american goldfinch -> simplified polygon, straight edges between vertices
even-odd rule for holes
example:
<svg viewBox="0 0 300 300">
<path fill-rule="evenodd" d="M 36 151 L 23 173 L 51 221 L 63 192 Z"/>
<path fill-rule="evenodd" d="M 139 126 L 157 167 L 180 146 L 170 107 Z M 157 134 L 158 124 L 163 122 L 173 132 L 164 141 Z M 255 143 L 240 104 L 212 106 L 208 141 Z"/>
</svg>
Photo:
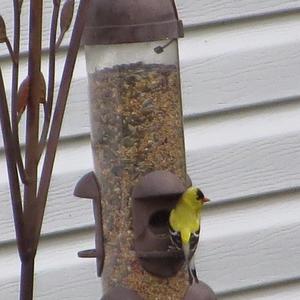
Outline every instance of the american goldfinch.
<svg viewBox="0 0 300 300">
<path fill-rule="evenodd" d="M 169 227 L 171 240 L 177 249 L 183 250 L 188 271 L 190 284 L 192 284 L 194 280 L 198 283 L 199 281 L 197 277 L 195 266 L 194 258 L 194 254 L 198 244 L 200 229 L 200 219 L 201 211 L 203 204 L 209 201 L 204 195 L 199 188 L 195 187 L 189 187 L 183 194 L 179 200 L 175 208 L 171 212 L 169 218 Z"/>
</svg>

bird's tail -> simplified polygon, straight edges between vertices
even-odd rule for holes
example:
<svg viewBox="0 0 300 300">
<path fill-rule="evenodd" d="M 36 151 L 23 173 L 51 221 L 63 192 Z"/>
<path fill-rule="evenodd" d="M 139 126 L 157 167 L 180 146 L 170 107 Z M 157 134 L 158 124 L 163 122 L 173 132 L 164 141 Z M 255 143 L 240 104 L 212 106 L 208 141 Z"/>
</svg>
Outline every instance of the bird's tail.
<svg viewBox="0 0 300 300">
<path fill-rule="evenodd" d="M 199 279 L 198 279 L 196 270 L 195 263 L 194 255 L 193 255 L 190 260 L 189 264 L 189 268 L 193 279 L 196 283 L 199 283 Z"/>
<path fill-rule="evenodd" d="M 183 242 L 183 246 L 182 244 L 185 260 L 187 264 L 189 262 L 190 250 L 190 245 L 188 244 L 184 244 Z"/>
<path fill-rule="evenodd" d="M 196 270 L 195 265 L 194 255 L 193 255 L 190 250 L 190 245 L 188 244 L 183 244 L 183 250 L 186 264 L 188 272 L 189 278 L 189 282 L 191 285 L 194 281 L 197 283 L 199 283 Z M 192 257 L 191 258 L 191 253 L 192 255 Z"/>
</svg>

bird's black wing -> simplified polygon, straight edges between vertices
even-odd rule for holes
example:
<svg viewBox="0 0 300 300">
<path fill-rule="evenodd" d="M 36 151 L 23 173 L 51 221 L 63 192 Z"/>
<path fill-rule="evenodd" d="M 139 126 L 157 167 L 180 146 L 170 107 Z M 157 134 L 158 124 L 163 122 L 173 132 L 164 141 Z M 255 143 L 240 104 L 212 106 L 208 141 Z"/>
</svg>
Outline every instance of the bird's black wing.
<svg viewBox="0 0 300 300">
<path fill-rule="evenodd" d="M 182 245 L 181 236 L 180 232 L 174 230 L 169 223 L 169 231 L 171 240 L 174 246 L 178 249 L 182 249 Z M 200 229 L 199 227 L 199 230 L 191 234 L 190 241 L 190 246 L 191 256 L 193 255 L 196 250 L 199 239 Z"/>
<path fill-rule="evenodd" d="M 199 239 L 200 229 L 196 232 L 192 233 L 190 237 L 190 254 L 188 259 L 187 266 L 189 277 L 189 281 L 191 285 L 194 282 L 198 283 L 199 281 L 198 279 L 193 257 L 196 250 Z M 181 235 L 180 232 L 174 230 L 169 223 L 169 228 L 170 238 L 173 245 L 179 250 L 183 250 L 182 247 Z"/>
<path fill-rule="evenodd" d="M 190 241 L 190 249 L 192 254 L 194 254 L 194 253 L 196 250 L 199 239 L 200 229 L 199 227 L 199 230 L 191 234 Z"/>
<path fill-rule="evenodd" d="M 176 248 L 180 250 L 182 249 L 182 245 L 181 236 L 180 232 L 174 230 L 170 225 L 169 223 L 169 228 L 170 238 L 172 243 Z"/>
</svg>

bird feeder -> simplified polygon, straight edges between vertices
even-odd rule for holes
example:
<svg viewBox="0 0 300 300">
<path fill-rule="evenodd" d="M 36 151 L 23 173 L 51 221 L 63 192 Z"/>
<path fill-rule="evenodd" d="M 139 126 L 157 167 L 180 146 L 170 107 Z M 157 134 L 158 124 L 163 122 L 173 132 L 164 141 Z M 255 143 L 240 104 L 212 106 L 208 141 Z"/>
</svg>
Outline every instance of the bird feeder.
<svg viewBox="0 0 300 300">
<path fill-rule="evenodd" d="M 143 299 L 177 299 L 183 299 L 189 285 L 186 272 L 183 267 L 183 254 L 179 251 L 170 250 L 170 240 L 168 236 L 168 214 L 190 182 L 187 178 L 186 171 L 178 48 L 178 38 L 183 37 L 183 26 L 178 17 L 175 5 L 173 0 L 94 0 L 91 4 L 83 39 L 85 50 L 88 76 L 90 100 L 91 136 L 95 173 L 101 192 L 101 217 L 95 214 L 96 224 L 101 223 L 102 239 L 98 237 L 98 251 L 97 246 L 93 256 L 91 251 L 81 252 L 81 256 L 87 257 L 105 255 L 104 267 L 102 263 L 97 273 L 102 274 L 104 292 L 115 294 L 120 292 L 119 299 L 124 299 L 126 291 L 132 291 Z M 89 190 L 83 183 L 91 180 L 84 179 L 77 188 L 77 195 L 85 196 L 80 192 Z"/>
</svg>

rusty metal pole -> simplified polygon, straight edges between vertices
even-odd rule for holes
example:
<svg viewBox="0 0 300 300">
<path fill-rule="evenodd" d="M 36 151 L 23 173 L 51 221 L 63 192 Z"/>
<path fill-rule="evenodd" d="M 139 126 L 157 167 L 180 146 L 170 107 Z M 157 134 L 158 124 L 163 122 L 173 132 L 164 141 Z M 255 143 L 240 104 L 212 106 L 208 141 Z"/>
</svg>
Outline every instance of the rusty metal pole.
<svg viewBox="0 0 300 300">
<path fill-rule="evenodd" d="M 28 70 L 30 87 L 27 108 L 26 137 L 25 150 L 25 167 L 28 178 L 28 183 L 24 187 L 24 216 L 25 220 L 29 220 L 32 218 L 33 204 L 36 196 L 37 184 L 38 153 L 39 133 L 39 108 L 40 104 L 38 100 L 40 96 L 41 48 L 42 24 L 43 0 L 30 0 L 30 22 L 29 45 L 29 49 Z M 25 252 L 21 257 L 21 284 L 20 288 L 21 294 L 20 300 L 32 299 L 33 295 L 34 267 L 34 261 L 37 249 L 32 247 L 32 232 L 28 231 L 28 226 L 25 231 Z"/>
</svg>

